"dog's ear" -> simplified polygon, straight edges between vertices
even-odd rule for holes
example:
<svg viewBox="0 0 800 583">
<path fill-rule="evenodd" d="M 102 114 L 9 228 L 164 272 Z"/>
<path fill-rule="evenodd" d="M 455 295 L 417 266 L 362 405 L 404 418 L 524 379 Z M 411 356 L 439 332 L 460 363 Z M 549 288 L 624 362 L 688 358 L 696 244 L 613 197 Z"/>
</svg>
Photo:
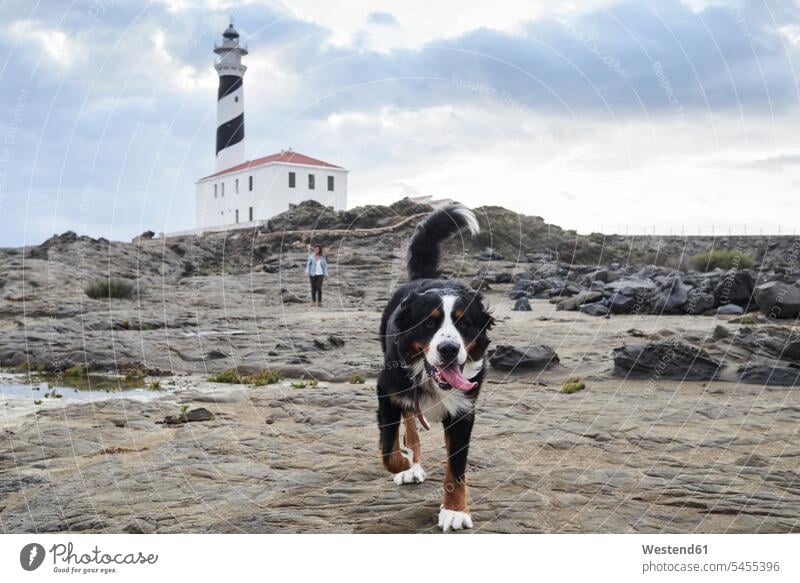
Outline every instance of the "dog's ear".
<svg viewBox="0 0 800 583">
<path fill-rule="evenodd" d="M 421 297 L 419 293 L 415 292 L 410 292 L 400 303 L 395 315 L 395 324 L 401 333 L 406 332 L 413 328 L 417 323 L 413 321 L 412 309 L 414 305 L 419 299 Z"/>
<path fill-rule="evenodd" d="M 473 299 L 474 304 L 480 313 L 477 323 L 483 331 L 488 331 L 492 329 L 495 324 L 495 320 L 492 315 L 488 307 L 485 299 L 481 292 L 475 291 Z"/>
</svg>

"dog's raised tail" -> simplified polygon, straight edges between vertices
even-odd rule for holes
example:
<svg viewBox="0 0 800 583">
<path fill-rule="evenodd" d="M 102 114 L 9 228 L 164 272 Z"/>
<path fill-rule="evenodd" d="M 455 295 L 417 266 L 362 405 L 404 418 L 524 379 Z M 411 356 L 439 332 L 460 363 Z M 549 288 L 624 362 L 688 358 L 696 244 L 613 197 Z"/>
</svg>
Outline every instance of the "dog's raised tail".
<svg viewBox="0 0 800 583">
<path fill-rule="evenodd" d="M 408 264 L 409 280 L 440 277 L 439 267 L 442 242 L 451 236 L 460 232 L 466 231 L 472 236 L 477 235 L 480 231 L 478 222 L 473 212 L 462 205 L 451 205 L 434 211 L 424 218 L 417 228 L 410 242 L 408 256 Z"/>
</svg>

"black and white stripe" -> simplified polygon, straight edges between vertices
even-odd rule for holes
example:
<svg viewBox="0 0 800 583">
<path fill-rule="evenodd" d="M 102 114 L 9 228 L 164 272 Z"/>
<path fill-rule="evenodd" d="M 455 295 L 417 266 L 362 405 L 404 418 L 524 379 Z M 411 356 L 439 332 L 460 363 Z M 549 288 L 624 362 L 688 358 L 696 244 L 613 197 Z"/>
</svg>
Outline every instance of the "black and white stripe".
<svg viewBox="0 0 800 583">
<path fill-rule="evenodd" d="M 215 66 L 219 76 L 216 143 L 216 171 L 222 171 L 245 161 L 244 140 L 244 110 L 243 77 L 246 67 L 241 62 L 241 57 L 247 54 L 247 50 L 239 45 L 239 35 L 231 24 L 223 35 L 223 44 L 215 46 L 215 51 L 220 57 Z"/>
</svg>

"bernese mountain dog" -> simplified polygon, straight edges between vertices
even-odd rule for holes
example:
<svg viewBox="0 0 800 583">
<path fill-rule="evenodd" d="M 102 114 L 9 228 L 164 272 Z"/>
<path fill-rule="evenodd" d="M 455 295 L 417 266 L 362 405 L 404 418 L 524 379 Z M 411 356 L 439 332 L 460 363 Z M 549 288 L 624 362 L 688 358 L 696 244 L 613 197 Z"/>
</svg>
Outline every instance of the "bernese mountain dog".
<svg viewBox="0 0 800 583">
<path fill-rule="evenodd" d="M 467 503 L 466 466 L 471 434 L 475 416 L 475 404 L 484 377 L 485 355 L 489 342 L 487 333 L 495 323 L 480 293 L 457 281 L 441 278 L 439 268 L 442 242 L 450 236 L 466 231 L 472 236 L 479 232 L 478 220 L 471 211 L 461 205 L 452 205 L 430 213 L 418 226 L 410 242 L 408 256 L 409 282 L 399 287 L 384 310 L 380 330 L 384 361 L 378 380 L 378 418 L 382 459 L 386 469 L 394 474 L 394 483 L 398 485 L 424 482 L 426 474 L 422 467 L 417 422 L 425 430 L 430 428 L 429 421 L 441 421 L 444 427 L 447 456 L 443 497 L 437 522 L 444 532 L 473 527 Z M 401 422 L 405 429 L 402 447 L 399 440 Z"/>
</svg>

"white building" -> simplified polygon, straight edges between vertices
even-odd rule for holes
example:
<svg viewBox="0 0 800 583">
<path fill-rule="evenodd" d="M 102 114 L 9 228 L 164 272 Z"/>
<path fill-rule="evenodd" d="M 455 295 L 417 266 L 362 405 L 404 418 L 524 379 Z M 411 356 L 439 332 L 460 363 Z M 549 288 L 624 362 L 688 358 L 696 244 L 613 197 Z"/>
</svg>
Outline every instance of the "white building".
<svg viewBox="0 0 800 583">
<path fill-rule="evenodd" d="M 338 210 L 346 209 L 348 170 L 287 149 L 279 153 L 239 164 L 201 179 L 196 184 L 196 215 L 198 228 L 210 228 L 238 224 L 244 227 L 251 223 L 265 220 L 289 209 L 289 205 L 312 199 Z"/>
<path fill-rule="evenodd" d="M 215 46 L 214 51 L 219 57 L 215 63 L 219 78 L 216 143 L 216 173 L 196 181 L 196 224 L 198 231 L 222 229 L 238 224 L 243 227 L 266 220 L 289 209 L 289 205 L 312 199 L 338 210 L 345 210 L 347 201 L 347 169 L 289 150 L 252 160 L 246 160 L 245 152 L 243 76 L 247 68 L 241 60 L 249 51 L 239 43 L 239 34 L 231 24 L 223 34 L 223 43 Z"/>
</svg>

